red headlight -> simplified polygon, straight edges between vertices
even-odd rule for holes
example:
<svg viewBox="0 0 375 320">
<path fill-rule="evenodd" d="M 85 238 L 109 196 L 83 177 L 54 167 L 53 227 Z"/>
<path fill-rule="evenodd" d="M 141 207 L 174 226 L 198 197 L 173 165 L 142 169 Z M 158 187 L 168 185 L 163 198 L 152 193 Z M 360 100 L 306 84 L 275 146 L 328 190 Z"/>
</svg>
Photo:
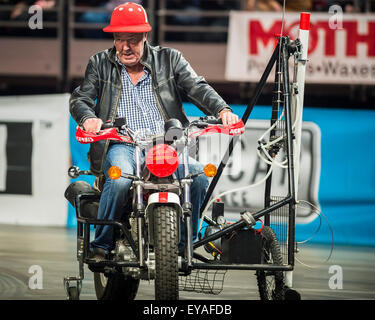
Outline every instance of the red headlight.
<svg viewBox="0 0 375 320">
<path fill-rule="evenodd" d="M 179 164 L 178 154 L 175 149 L 168 145 L 164 144 L 158 144 L 151 148 L 148 152 L 146 156 L 146 165 L 150 172 L 154 175 L 158 177 L 165 177 L 170 175 L 175 172 Z"/>
</svg>

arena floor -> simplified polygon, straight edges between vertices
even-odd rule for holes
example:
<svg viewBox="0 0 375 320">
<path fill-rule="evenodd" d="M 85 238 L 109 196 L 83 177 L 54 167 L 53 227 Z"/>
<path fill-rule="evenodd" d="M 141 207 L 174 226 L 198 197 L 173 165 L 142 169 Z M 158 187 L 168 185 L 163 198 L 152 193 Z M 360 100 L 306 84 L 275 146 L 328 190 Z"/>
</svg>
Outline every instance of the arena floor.
<svg viewBox="0 0 375 320">
<path fill-rule="evenodd" d="M 0 225 L 0 300 L 65 300 L 66 296 L 63 284 L 63 277 L 78 275 L 78 264 L 76 260 L 76 228 L 71 229 L 54 227 L 35 227 L 11 225 Z M 330 253 L 330 246 L 306 244 L 300 247 L 297 257 L 293 278 L 294 288 L 300 293 L 303 300 L 370 299 L 375 299 L 375 247 L 361 247 L 335 246 L 329 262 L 324 262 Z M 227 300 L 255 300 L 259 299 L 254 271 L 228 271 L 225 280 L 223 291 L 218 295 L 207 295 L 185 292 L 180 293 L 181 299 L 204 300 L 220 299 Z M 85 276 L 81 293 L 80 300 L 96 300 L 92 274 L 85 266 Z M 136 299 L 145 300 L 154 300 L 154 291 L 153 282 L 142 281 Z M 38 284 L 42 288 L 30 288 L 30 280 L 37 268 L 42 271 L 41 280 Z M 340 287 L 340 275 L 338 271 L 342 271 L 342 287 Z"/>
</svg>

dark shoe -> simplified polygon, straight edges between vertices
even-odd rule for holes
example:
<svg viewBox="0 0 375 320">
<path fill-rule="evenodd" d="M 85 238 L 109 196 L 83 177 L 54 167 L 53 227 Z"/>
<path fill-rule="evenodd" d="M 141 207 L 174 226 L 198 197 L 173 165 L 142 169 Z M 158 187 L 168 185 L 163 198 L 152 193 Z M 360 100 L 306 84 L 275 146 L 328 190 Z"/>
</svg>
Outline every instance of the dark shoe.
<svg viewBox="0 0 375 320">
<path fill-rule="evenodd" d="M 105 260 L 106 254 L 105 250 L 101 248 L 95 247 L 94 248 L 90 248 L 89 255 L 88 253 L 88 258 L 96 261 L 97 262 L 104 260 Z"/>
</svg>

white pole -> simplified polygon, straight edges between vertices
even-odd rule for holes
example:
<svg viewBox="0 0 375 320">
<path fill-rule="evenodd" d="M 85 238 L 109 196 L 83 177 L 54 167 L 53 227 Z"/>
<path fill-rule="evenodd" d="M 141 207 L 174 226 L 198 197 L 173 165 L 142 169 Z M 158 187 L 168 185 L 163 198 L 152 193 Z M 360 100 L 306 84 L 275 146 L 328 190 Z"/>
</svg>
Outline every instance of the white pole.
<svg viewBox="0 0 375 320">
<path fill-rule="evenodd" d="M 308 51 L 309 38 L 310 18 L 310 13 L 301 12 L 300 19 L 299 39 L 301 43 L 301 51 L 299 57 L 297 57 L 296 87 L 297 93 L 293 91 L 295 108 L 295 117 L 293 123 L 295 123 L 295 128 L 294 132 L 295 136 L 294 161 L 295 173 L 295 195 L 296 201 L 298 198 L 298 181 L 300 165 L 300 158 L 302 123 L 303 108 L 304 102 L 304 97 L 305 75 Z"/>
<path fill-rule="evenodd" d="M 308 49 L 309 38 L 310 18 L 310 13 L 302 12 L 300 18 L 299 39 L 301 43 L 301 50 L 296 60 L 296 72 L 292 90 L 292 123 L 295 124 L 294 131 L 295 140 L 294 141 L 294 162 L 295 200 L 298 200 L 298 181 L 300 165 L 301 133 L 302 135 L 302 119 L 304 100 L 305 75 Z M 285 271 L 285 278 L 284 282 L 287 287 L 292 288 L 293 280 L 293 271 Z"/>
</svg>

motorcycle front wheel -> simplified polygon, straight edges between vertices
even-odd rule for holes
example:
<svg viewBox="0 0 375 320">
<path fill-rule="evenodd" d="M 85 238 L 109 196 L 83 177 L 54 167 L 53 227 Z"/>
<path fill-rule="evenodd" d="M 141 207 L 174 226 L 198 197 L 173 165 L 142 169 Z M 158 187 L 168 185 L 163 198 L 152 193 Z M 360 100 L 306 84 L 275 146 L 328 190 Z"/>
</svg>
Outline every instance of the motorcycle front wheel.
<svg viewBox="0 0 375 320">
<path fill-rule="evenodd" d="M 178 279 L 178 229 L 177 212 L 173 207 L 165 206 L 159 206 L 154 209 L 153 215 L 154 231 L 155 269 L 155 300 L 179 300 Z"/>
</svg>

